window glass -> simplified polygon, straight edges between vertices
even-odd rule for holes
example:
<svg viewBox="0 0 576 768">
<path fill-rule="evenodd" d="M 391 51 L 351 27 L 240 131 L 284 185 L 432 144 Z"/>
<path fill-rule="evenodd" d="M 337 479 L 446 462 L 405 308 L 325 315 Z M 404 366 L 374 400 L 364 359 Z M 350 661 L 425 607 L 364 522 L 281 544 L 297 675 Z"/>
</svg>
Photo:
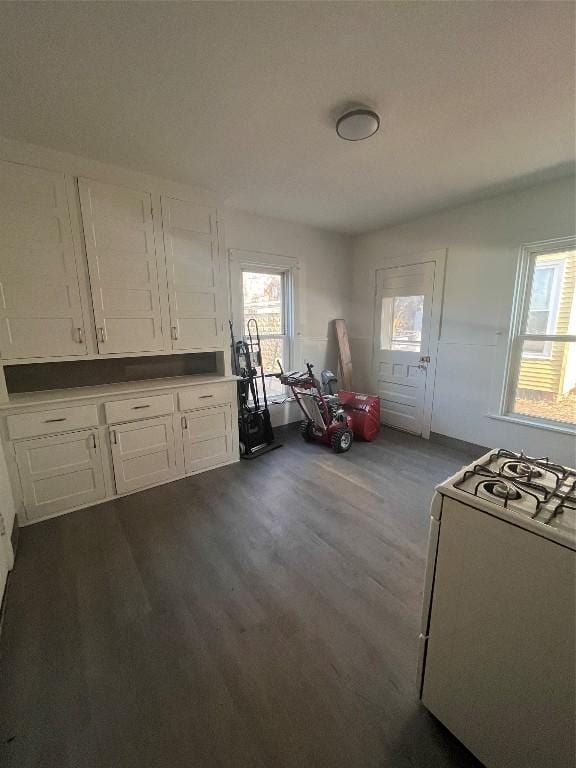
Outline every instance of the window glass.
<svg viewBox="0 0 576 768">
<path fill-rule="evenodd" d="M 520 368 L 513 406 L 513 413 L 549 420 L 574 424 L 576 420 L 576 343 L 564 342 L 549 342 L 549 359 L 545 361 L 531 359 L 523 354 L 521 359 Z"/>
<path fill-rule="evenodd" d="M 257 321 L 261 341 L 262 359 L 264 374 L 279 372 L 278 360 L 285 370 L 289 365 L 288 344 L 286 333 L 285 302 L 285 276 L 278 272 L 250 271 L 242 271 L 243 309 L 243 328 L 247 341 L 250 330 L 254 341 L 256 341 L 254 324 L 247 325 L 251 317 Z M 266 378 L 268 397 L 284 396 L 284 388 L 276 378 Z M 262 382 L 258 381 L 259 392 Z"/>
<path fill-rule="evenodd" d="M 283 287 L 282 275 L 277 273 L 251 272 L 243 271 L 243 291 L 244 323 L 245 333 L 248 333 L 247 322 L 249 318 L 256 318 L 261 335 L 270 334 L 284 334 Z"/>
<path fill-rule="evenodd" d="M 576 317 L 576 250 L 548 251 L 526 254 L 526 263 L 529 270 L 524 307 L 524 324 L 513 344 L 514 354 L 511 360 L 510 380 L 514 390 L 508 393 L 508 408 L 511 413 L 552 422 L 576 424 L 576 337 L 575 333 Z M 544 336 L 537 339 L 532 336 Z"/>
<path fill-rule="evenodd" d="M 561 280 L 563 275 L 564 259 L 556 254 L 542 254 L 536 258 L 533 271 L 530 301 L 526 318 L 526 334 L 546 335 L 555 333 L 558 320 L 560 307 L 559 296 L 561 288 Z M 525 341 L 523 355 L 529 356 L 549 357 L 551 348 L 548 342 L 540 340 Z"/>
<path fill-rule="evenodd" d="M 417 352 L 421 351 L 421 342 L 424 296 L 419 294 L 414 296 L 406 296 L 384 297 L 382 301 L 381 330 L 381 349 Z"/>
</svg>

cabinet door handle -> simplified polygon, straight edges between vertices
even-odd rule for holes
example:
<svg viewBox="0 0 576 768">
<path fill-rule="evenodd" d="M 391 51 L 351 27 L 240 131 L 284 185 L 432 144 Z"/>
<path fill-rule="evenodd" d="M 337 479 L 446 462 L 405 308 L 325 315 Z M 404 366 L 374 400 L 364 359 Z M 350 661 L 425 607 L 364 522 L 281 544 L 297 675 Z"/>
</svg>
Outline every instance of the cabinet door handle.
<svg viewBox="0 0 576 768">
<path fill-rule="evenodd" d="M 199 396 L 199 399 L 206 399 L 214 397 L 214 395 L 213 394 L 209 394 L 207 395 L 203 395 Z"/>
<path fill-rule="evenodd" d="M 93 450 L 96 450 L 97 445 L 96 444 L 96 438 L 95 434 L 91 434 L 91 446 Z"/>
<path fill-rule="evenodd" d="M 62 417 L 58 418 L 46 419 L 44 423 L 50 423 L 61 422 L 66 421 L 66 417 Z"/>
<path fill-rule="evenodd" d="M 116 445 L 118 443 L 117 436 L 117 431 L 112 429 L 111 434 L 112 443 Z"/>
<path fill-rule="evenodd" d="M 76 330 L 77 332 L 77 343 L 83 344 L 84 342 L 84 333 L 83 328 L 79 327 L 78 326 Z"/>
<path fill-rule="evenodd" d="M 182 416 L 181 422 L 183 431 L 188 429 L 187 418 L 184 416 Z"/>
<path fill-rule="evenodd" d="M 135 410 L 139 409 L 143 409 L 151 407 L 150 406 L 150 404 L 146 404 L 144 405 L 140 405 L 134 406 L 131 408 Z"/>
<path fill-rule="evenodd" d="M 97 330 L 98 338 L 99 342 L 103 343 L 106 342 L 106 332 L 104 327 L 98 327 Z"/>
<path fill-rule="evenodd" d="M 178 331 L 178 327 L 176 326 L 172 326 L 171 329 L 171 336 L 172 340 L 178 340 L 179 336 Z"/>
</svg>

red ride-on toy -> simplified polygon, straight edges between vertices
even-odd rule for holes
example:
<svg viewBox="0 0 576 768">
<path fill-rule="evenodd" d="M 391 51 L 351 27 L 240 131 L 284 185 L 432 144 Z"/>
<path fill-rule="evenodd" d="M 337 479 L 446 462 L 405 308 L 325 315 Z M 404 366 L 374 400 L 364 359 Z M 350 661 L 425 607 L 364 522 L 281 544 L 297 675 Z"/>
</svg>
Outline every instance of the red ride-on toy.
<svg viewBox="0 0 576 768">
<path fill-rule="evenodd" d="M 295 400 L 304 414 L 305 419 L 301 424 L 300 428 L 303 439 L 308 442 L 316 441 L 330 445 L 336 453 L 342 453 L 349 450 L 353 441 L 353 432 L 351 426 L 351 418 L 344 410 L 340 403 L 337 395 L 329 395 L 323 392 L 320 384 L 313 374 L 313 365 L 306 363 L 307 372 L 300 372 L 296 371 L 285 373 L 279 363 L 281 373 L 277 375 L 283 385 L 290 387 Z"/>
</svg>

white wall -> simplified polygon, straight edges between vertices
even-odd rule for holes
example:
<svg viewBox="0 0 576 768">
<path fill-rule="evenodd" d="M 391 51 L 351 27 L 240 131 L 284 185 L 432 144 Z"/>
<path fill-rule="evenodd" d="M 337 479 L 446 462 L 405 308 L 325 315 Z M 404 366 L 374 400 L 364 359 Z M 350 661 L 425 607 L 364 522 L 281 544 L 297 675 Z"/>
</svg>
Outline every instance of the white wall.
<svg viewBox="0 0 576 768">
<path fill-rule="evenodd" d="M 559 180 L 425 217 L 356 238 L 353 249 L 353 291 L 349 329 L 357 388 L 369 389 L 373 318 L 374 270 L 386 264 L 387 259 L 411 256 L 440 248 L 448 248 L 441 331 L 431 431 L 483 445 L 522 449 L 534 455 L 549 455 L 558 461 L 575 466 L 575 439 L 569 435 L 493 419 L 488 415 L 496 412 L 502 387 L 516 267 L 520 247 L 523 243 L 573 235 L 575 230 L 575 198 L 574 177 Z"/>
<path fill-rule="evenodd" d="M 336 318 L 347 318 L 349 314 L 348 298 L 350 291 L 350 263 L 351 241 L 348 237 L 307 226 L 233 210 L 226 210 L 224 215 L 225 221 L 225 240 L 227 249 L 237 249 L 297 258 L 300 267 L 299 282 L 298 313 L 299 321 L 296 333 L 294 356 L 294 367 L 301 368 L 305 361 L 312 362 L 318 375 L 325 366 L 336 370 L 337 354 L 334 336 L 330 321 Z M 273 410 L 273 423 L 278 424 L 298 419 L 298 413 L 292 408 L 275 406 Z"/>
</svg>

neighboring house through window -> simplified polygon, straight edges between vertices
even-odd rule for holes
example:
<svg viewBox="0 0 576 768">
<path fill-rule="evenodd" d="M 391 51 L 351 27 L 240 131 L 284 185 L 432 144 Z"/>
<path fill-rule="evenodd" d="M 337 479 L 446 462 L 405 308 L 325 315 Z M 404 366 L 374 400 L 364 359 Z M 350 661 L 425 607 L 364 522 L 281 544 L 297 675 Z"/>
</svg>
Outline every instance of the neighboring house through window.
<svg viewBox="0 0 576 768">
<path fill-rule="evenodd" d="M 564 259 L 556 260 L 550 260 L 544 254 L 539 262 L 537 257 L 534 267 L 526 329 L 529 334 L 543 334 L 554 335 L 558 319 L 560 291 L 563 273 Z M 552 341 L 526 340 L 522 356 L 529 357 L 550 357 L 552 348 Z"/>
<path fill-rule="evenodd" d="M 512 326 L 506 388 L 504 399 L 504 413 L 519 416 L 545 424 L 576 425 L 576 244 L 572 238 L 542 243 L 523 247 L 518 275 L 517 291 Z"/>
</svg>

